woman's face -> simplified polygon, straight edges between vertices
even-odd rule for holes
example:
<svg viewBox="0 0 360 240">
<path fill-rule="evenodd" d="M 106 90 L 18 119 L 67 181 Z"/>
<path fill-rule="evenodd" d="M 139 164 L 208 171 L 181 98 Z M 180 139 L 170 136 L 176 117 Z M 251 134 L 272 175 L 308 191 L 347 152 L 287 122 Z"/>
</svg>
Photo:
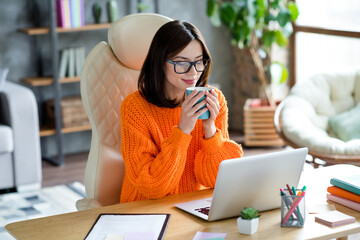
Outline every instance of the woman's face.
<svg viewBox="0 0 360 240">
<path fill-rule="evenodd" d="M 190 87 L 194 87 L 201 76 L 202 72 L 197 72 L 194 66 L 191 66 L 190 70 L 185 73 L 179 74 L 174 71 L 174 64 L 167 62 L 165 62 L 165 68 L 164 66 L 165 76 L 165 85 L 164 83 L 165 96 L 169 98 L 169 99 L 173 99 L 182 100 L 185 93 L 186 88 Z M 192 40 L 182 51 L 169 60 L 176 62 L 177 61 L 187 61 L 192 62 L 203 59 L 203 52 L 202 45 L 196 40 Z"/>
</svg>

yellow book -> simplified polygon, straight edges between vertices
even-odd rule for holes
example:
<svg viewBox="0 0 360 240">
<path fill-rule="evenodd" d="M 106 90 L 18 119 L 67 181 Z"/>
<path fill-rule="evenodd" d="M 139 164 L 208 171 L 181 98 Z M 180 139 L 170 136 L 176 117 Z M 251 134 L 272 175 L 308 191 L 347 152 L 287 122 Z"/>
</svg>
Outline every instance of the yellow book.
<svg viewBox="0 0 360 240">
<path fill-rule="evenodd" d="M 63 0 L 64 2 L 64 9 L 65 19 L 64 28 L 71 28 L 71 24 L 70 11 L 70 0 Z"/>
</svg>

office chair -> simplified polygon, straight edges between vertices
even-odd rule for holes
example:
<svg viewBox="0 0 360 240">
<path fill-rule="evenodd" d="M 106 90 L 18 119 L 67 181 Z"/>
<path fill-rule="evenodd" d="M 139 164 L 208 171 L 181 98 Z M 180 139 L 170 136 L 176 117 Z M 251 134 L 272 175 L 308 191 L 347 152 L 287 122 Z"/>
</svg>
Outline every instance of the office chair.
<svg viewBox="0 0 360 240">
<path fill-rule="evenodd" d="M 91 145 L 85 172 L 85 187 L 87 198 L 79 200 L 76 204 L 78 210 L 91 208 L 119 203 L 122 184 L 125 168 L 120 149 L 121 142 L 120 135 L 121 126 L 120 117 L 120 106 L 125 97 L 131 93 L 137 91 L 138 77 L 152 40 L 157 30 L 164 24 L 172 20 L 164 16 L 158 14 L 144 13 L 139 13 L 126 16 L 113 23 L 112 23 L 108 31 L 108 39 L 109 43 L 103 42 L 98 43 L 91 51 L 87 57 L 84 64 L 81 76 L 81 95 L 84 107 L 89 119 L 92 129 L 92 134 Z"/>
</svg>

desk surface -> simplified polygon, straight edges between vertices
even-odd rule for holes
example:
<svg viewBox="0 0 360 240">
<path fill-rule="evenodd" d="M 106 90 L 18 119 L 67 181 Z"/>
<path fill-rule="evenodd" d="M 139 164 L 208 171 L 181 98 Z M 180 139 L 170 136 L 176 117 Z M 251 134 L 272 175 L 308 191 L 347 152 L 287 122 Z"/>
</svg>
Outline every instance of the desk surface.
<svg viewBox="0 0 360 240">
<path fill-rule="evenodd" d="M 340 238 L 352 234 L 360 232 L 360 213 L 337 204 L 335 204 L 337 210 L 356 217 L 357 221 L 356 223 L 334 228 L 330 228 L 314 222 L 314 216 L 307 214 L 304 228 L 284 228 L 280 227 L 280 209 L 263 212 L 260 219 L 258 231 L 252 235 L 241 235 L 238 231 L 236 222 L 236 218 L 229 219 L 213 222 L 208 222 L 191 215 L 174 207 L 175 203 L 211 197 L 213 190 L 201 190 L 203 191 L 192 192 L 179 195 L 168 196 L 158 200 L 147 200 L 115 205 L 88 210 L 30 220 L 8 224 L 5 228 L 9 232 L 17 239 L 84 239 L 96 219 L 100 213 L 171 213 L 170 221 L 165 235 L 165 239 L 192 239 L 195 235 L 197 231 L 210 232 L 227 232 L 227 239 L 275 239 L 321 239 Z M 326 204 L 326 189 L 330 184 L 330 178 L 336 176 L 355 174 L 360 174 L 360 168 L 350 165 L 338 165 L 329 167 L 306 171 L 302 173 L 301 181 L 299 186 L 306 185 L 307 189 L 306 204 L 315 203 Z"/>
</svg>

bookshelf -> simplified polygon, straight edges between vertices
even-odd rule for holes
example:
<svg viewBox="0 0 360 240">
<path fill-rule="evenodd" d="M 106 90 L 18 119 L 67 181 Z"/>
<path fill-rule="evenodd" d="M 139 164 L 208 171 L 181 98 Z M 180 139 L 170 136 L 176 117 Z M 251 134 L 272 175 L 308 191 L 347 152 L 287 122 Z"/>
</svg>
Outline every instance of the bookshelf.
<svg viewBox="0 0 360 240">
<path fill-rule="evenodd" d="M 62 165 L 64 162 L 63 135 L 64 134 L 92 130 L 89 124 L 80 126 L 64 127 L 62 124 L 62 115 L 61 104 L 62 96 L 61 85 L 64 84 L 80 82 L 80 76 L 59 78 L 59 53 L 58 38 L 65 37 L 64 34 L 74 32 L 80 32 L 93 31 L 107 29 L 110 27 L 110 23 L 90 24 L 86 24 L 82 27 L 70 28 L 65 28 L 57 27 L 56 4 L 56 0 L 51 0 L 49 3 L 49 8 L 50 26 L 44 27 L 21 28 L 17 31 L 31 36 L 48 35 L 50 39 L 51 69 L 52 76 L 46 76 L 24 77 L 22 78 L 22 82 L 33 88 L 40 88 L 37 92 L 41 91 L 41 88 L 47 86 L 52 88 L 54 103 L 54 117 L 55 125 L 54 127 L 40 126 L 40 137 L 42 138 L 51 136 L 55 136 L 56 140 L 56 156 L 44 156 L 42 157 L 55 165 Z M 43 104 L 43 100 L 39 97 L 39 104 Z"/>
<path fill-rule="evenodd" d="M 30 77 L 28 78 L 23 78 L 22 81 L 23 82 L 33 87 L 46 86 L 52 85 L 54 81 L 53 77 Z M 69 77 L 59 79 L 59 83 L 61 84 L 77 82 L 80 82 L 80 76 L 76 76 L 71 78 Z"/>
<path fill-rule="evenodd" d="M 56 27 L 56 30 L 54 30 L 58 33 L 75 32 L 84 31 L 88 31 L 95 30 L 106 29 L 110 27 L 110 23 L 102 23 L 98 24 L 89 24 L 82 27 L 74 28 L 64 28 Z M 50 27 L 42 27 L 38 28 L 22 28 L 17 30 L 20 32 L 25 33 L 29 35 L 38 35 L 49 34 L 51 29 Z"/>
</svg>

